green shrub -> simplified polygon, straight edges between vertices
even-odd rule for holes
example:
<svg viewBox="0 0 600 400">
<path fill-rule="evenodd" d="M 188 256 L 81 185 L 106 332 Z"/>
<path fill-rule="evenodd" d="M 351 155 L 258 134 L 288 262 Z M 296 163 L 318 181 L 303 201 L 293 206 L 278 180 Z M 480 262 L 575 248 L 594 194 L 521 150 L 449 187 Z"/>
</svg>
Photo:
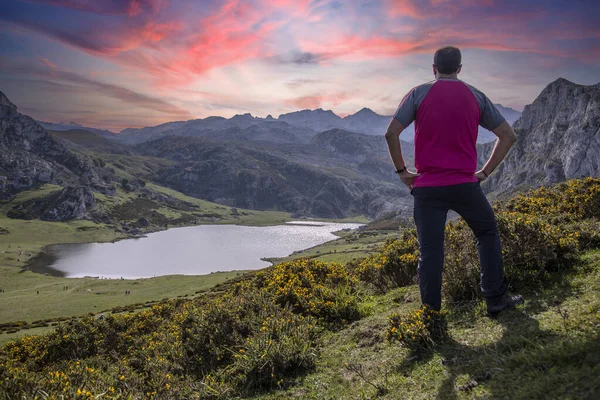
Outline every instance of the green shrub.
<svg viewBox="0 0 600 400">
<path fill-rule="evenodd" d="M 550 224 L 546 219 L 527 214 L 512 212 L 497 212 L 496 214 L 502 245 L 506 282 L 513 290 L 529 285 L 537 285 L 552 272 L 561 271 L 572 266 L 579 255 L 579 233 Z M 457 223 L 449 223 L 446 229 L 445 260 L 443 282 L 443 292 L 447 300 L 454 301 L 472 300 L 480 297 L 480 267 L 474 237 L 469 227 L 462 221 Z"/>
<path fill-rule="evenodd" d="M 420 308 L 405 315 L 397 314 L 391 314 L 386 332 L 386 336 L 389 341 L 396 341 L 407 347 L 413 351 L 419 351 L 430 347 L 436 344 L 436 340 L 440 340 L 447 335 L 447 325 L 445 317 L 445 312 L 436 311 L 425 305 Z"/>
<path fill-rule="evenodd" d="M 513 286 L 519 287 L 529 283 L 535 283 L 541 279 L 546 277 L 548 272 L 555 272 L 563 270 L 573 265 L 579 254 L 578 239 L 578 234 L 551 224 L 542 218 L 524 214 L 504 212 L 498 214 L 498 224 L 503 246 L 503 255 L 505 266 L 506 281 Z"/>
<path fill-rule="evenodd" d="M 354 266 L 354 272 L 360 280 L 374 287 L 377 292 L 384 292 L 393 288 L 414 284 L 417 278 L 417 269 L 419 258 L 418 242 L 415 228 L 402 232 L 400 239 L 394 240 L 389 238 L 379 252 L 362 260 L 358 265 Z"/>
<path fill-rule="evenodd" d="M 556 217 L 559 216 L 568 216 L 572 220 L 580 220 L 590 218 L 600 218 L 600 178 L 594 178 L 588 177 L 583 179 L 574 179 L 560 184 L 553 187 L 542 187 L 516 196 L 506 202 L 505 207 L 509 211 L 535 215 L 539 216 L 544 215 Z"/>
<path fill-rule="evenodd" d="M 361 314 L 358 299 L 358 280 L 348 272 L 345 266 L 337 263 L 327 263 L 315 260 L 301 259 L 293 261 L 282 263 L 256 274 L 252 284 L 255 289 L 273 296 L 274 302 L 281 306 L 289 306 L 295 312 L 302 315 L 315 317 L 331 327 L 340 326 L 360 318 Z"/>
<path fill-rule="evenodd" d="M 463 220 L 459 222 L 451 222 L 447 224 L 445 234 L 445 252 L 443 276 L 442 292 L 445 298 L 450 301 L 458 301 L 474 299 L 480 296 L 480 268 L 477 249 L 475 242 L 475 238 L 471 230 Z"/>
<path fill-rule="evenodd" d="M 281 386 L 285 379 L 312 370 L 316 361 L 316 352 L 315 343 L 317 332 L 315 322 L 312 318 L 295 315 L 289 310 L 281 309 L 277 313 L 264 319 L 259 331 L 251 337 L 246 339 L 242 346 L 233 354 L 234 362 L 222 371 L 226 379 L 232 380 L 239 392 L 250 392 L 260 388 Z"/>
<path fill-rule="evenodd" d="M 285 378 L 313 369 L 316 358 L 315 343 L 318 332 L 315 319 L 294 313 L 291 308 L 279 306 L 268 293 L 241 289 L 235 296 L 226 295 L 221 299 L 202 308 L 191 307 L 183 324 L 183 334 L 184 364 L 187 371 L 195 374 L 204 382 L 202 394 L 208 398 L 220 398 L 225 393 L 245 393 L 260 388 L 278 386 Z"/>
<path fill-rule="evenodd" d="M 600 248 L 600 220 L 598 219 L 592 218 L 568 224 L 564 224 L 564 229 L 576 235 L 578 240 L 580 249 L 583 250 L 587 250 Z"/>
</svg>

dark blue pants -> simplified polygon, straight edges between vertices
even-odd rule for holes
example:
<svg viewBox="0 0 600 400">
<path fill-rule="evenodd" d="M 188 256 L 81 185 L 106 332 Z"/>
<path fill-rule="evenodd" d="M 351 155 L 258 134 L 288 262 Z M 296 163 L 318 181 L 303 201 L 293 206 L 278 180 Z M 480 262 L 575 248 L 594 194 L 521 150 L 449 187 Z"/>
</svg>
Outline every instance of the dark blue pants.
<svg viewBox="0 0 600 400">
<path fill-rule="evenodd" d="M 506 291 L 504 283 L 504 271 L 500 238 L 494 213 L 478 182 L 447 186 L 427 187 L 418 187 L 411 190 L 414 198 L 414 215 L 420 248 L 420 259 L 418 269 L 419 284 L 422 303 L 430 306 L 437 311 L 441 309 L 441 300 L 442 275 L 444 259 L 444 234 L 448 210 L 454 210 L 463 218 L 472 230 L 477 240 L 478 251 L 481 268 L 481 287 L 484 297 L 491 298 L 503 295 Z"/>
</svg>

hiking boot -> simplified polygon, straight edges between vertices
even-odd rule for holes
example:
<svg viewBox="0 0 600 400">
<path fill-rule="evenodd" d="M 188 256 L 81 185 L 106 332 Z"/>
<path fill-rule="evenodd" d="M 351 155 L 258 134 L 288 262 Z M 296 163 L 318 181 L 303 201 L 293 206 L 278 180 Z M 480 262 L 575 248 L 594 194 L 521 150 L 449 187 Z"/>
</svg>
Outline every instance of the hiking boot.
<svg viewBox="0 0 600 400">
<path fill-rule="evenodd" d="M 515 306 L 524 303 L 524 299 L 522 295 L 514 294 L 511 295 L 507 294 L 493 298 L 487 298 L 487 309 L 488 313 L 492 314 L 496 314 L 508 308 L 515 308 Z"/>
</svg>

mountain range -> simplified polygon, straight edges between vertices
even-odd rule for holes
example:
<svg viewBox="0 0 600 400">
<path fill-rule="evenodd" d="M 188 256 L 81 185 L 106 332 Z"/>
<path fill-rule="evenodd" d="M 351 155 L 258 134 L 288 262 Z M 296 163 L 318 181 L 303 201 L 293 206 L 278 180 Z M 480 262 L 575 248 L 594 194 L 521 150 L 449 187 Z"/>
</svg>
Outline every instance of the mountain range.
<svg viewBox="0 0 600 400">
<path fill-rule="evenodd" d="M 127 129 L 118 134 L 99 133 L 80 128 L 47 131 L 29 117 L 19 114 L 3 93 L 0 97 L 0 197 L 6 199 L 18 192 L 50 183 L 65 187 L 77 187 L 111 196 L 118 190 L 132 190 L 139 196 L 157 197 L 139 184 L 131 185 L 138 180 L 154 182 L 188 195 L 232 207 L 287 211 L 296 216 L 335 218 L 360 215 L 377 218 L 392 212 L 409 213 L 412 202 L 407 189 L 401 185 L 391 166 L 384 137 L 373 129 L 378 123 L 387 126 L 389 119 L 366 108 L 342 119 L 330 111 L 304 110 L 271 118 L 256 118 L 249 114 L 237 115 L 232 118 L 212 117 L 198 120 L 171 122 L 154 127 Z M 581 176 L 599 176 L 600 85 L 582 86 L 563 79 L 550 83 L 513 125 L 519 140 L 504 163 L 483 185 L 487 192 L 497 195 Z M 489 157 L 494 143 L 478 143 L 480 165 Z M 408 164 L 412 164 L 413 144 L 403 141 L 402 145 Z M 520 114 L 512 109 L 500 108 L 509 121 Z M 86 204 L 87 193 L 73 192 L 79 204 Z"/>
<path fill-rule="evenodd" d="M 57 131 L 81 130 L 85 130 L 107 138 L 112 138 L 117 134 L 112 131 L 94 128 L 88 127 L 83 126 L 72 121 L 68 123 L 66 122 L 50 123 L 52 122 L 37 121 L 39 125 L 48 130 Z"/>
<path fill-rule="evenodd" d="M 296 143 L 307 143 L 316 133 L 334 129 L 369 135 L 383 135 L 386 131 L 392 117 L 380 115 L 365 107 L 356 113 L 342 118 L 329 110 L 318 109 L 314 110 L 303 110 L 281 115 L 276 119 L 270 116 L 266 118 L 255 117 L 250 114 L 240 114 L 228 119 L 221 117 L 212 117 L 187 121 L 170 122 L 156 126 L 141 128 L 128 128 L 121 131 L 119 135 L 108 137 L 127 144 L 136 144 L 166 136 L 207 137 L 217 140 L 226 140 L 230 139 L 241 140 L 257 140 Z M 520 117 L 521 113 L 515 110 L 500 105 L 496 105 L 511 125 Z M 494 134 L 480 127 L 479 131 L 478 142 L 483 143 L 495 140 Z M 414 124 L 410 124 L 401 135 L 404 141 L 411 142 L 414 138 Z"/>
</svg>

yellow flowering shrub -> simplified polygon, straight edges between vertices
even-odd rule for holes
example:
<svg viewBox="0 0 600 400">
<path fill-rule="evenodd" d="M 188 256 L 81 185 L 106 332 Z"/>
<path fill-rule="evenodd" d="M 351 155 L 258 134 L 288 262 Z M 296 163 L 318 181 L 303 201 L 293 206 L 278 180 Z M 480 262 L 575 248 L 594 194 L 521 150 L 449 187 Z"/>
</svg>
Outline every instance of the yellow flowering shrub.
<svg viewBox="0 0 600 400">
<path fill-rule="evenodd" d="M 447 328 L 444 311 L 436 311 L 426 305 L 405 315 L 397 314 L 391 314 L 386 332 L 386 336 L 389 341 L 396 341 L 413 350 L 420 350 L 436 345 L 435 341 L 443 338 L 446 334 Z"/>
<path fill-rule="evenodd" d="M 505 268 L 505 281 L 514 290 L 529 284 L 537 284 L 551 272 L 565 269 L 573 265 L 579 254 L 579 233 L 550 223 L 545 219 L 528 214 L 500 211 L 496 213 L 501 241 Z M 445 258 L 443 278 L 443 294 L 449 301 L 459 301 L 477 299 L 480 295 L 480 267 L 474 235 L 464 221 L 448 224 L 446 229 Z"/>
<path fill-rule="evenodd" d="M 301 259 L 279 264 L 256 274 L 253 284 L 255 288 L 274 297 L 274 302 L 282 306 L 289 306 L 295 312 L 307 316 L 313 316 L 331 326 L 339 326 L 361 317 L 357 296 L 358 288 L 358 280 L 350 274 L 344 265 L 337 263 L 329 263 L 311 259 Z"/>
<path fill-rule="evenodd" d="M 233 385 L 252 391 L 260 388 L 281 386 L 287 377 L 293 376 L 313 369 L 316 361 L 316 354 L 315 341 L 317 333 L 316 321 L 312 318 L 294 314 L 288 309 L 283 309 L 281 317 L 268 316 L 264 319 L 258 332 L 244 341 L 243 345 L 234 350 L 233 361 L 231 365 L 222 371 L 224 379 L 233 381 Z"/>
<path fill-rule="evenodd" d="M 354 266 L 354 272 L 360 280 L 371 285 L 379 292 L 384 292 L 392 288 L 414 284 L 416 280 L 419 257 L 418 242 L 415 229 L 407 229 L 401 235 L 398 240 L 388 239 L 379 252 L 366 258 Z"/>
<path fill-rule="evenodd" d="M 542 187 L 516 196 L 506 202 L 505 206 L 507 210 L 527 214 L 537 215 L 562 216 L 567 217 L 572 221 L 590 218 L 600 218 L 600 178 L 587 177 L 582 179 L 574 179 L 557 185 L 552 187 Z"/>
<path fill-rule="evenodd" d="M 236 293 L 230 292 L 193 301 L 183 300 L 167 301 L 136 313 L 109 315 L 102 319 L 84 318 L 61 324 L 56 331 L 44 336 L 25 337 L 9 343 L 0 350 L 0 392 L 12 398 L 33 398 L 42 391 L 50 398 L 72 398 L 76 399 L 99 398 L 111 399 L 134 398 L 220 398 L 224 393 L 228 396 L 239 396 L 254 388 L 281 385 L 282 380 L 313 368 L 316 355 L 315 342 L 319 331 L 314 319 L 297 314 L 273 302 L 273 297 L 264 292 L 244 290 Z M 248 354 L 251 358 L 242 360 L 238 359 L 238 354 Z M 203 385 L 211 379 L 217 379 L 219 384 Z"/>
<path fill-rule="evenodd" d="M 266 293 L 241 288 L 234 294 L 227 294 L 209 304 L 198 307 L 191 305 L 186 319 L 183 323 L 183 364 L 188 374 L 196 377 L 204 383 L 200 392 L 201 398 L 219 398 L 221 392 L 238 393 L 247 392 L 258 388 L 278 386 L 286 378 L 313 369 L 316 358 L 315 343 L 318 332 L 316 322 L 313 318 L 296 314 L 290 308 L 282 307 L 273 302 L 273 298 Z"/>
</svg>

